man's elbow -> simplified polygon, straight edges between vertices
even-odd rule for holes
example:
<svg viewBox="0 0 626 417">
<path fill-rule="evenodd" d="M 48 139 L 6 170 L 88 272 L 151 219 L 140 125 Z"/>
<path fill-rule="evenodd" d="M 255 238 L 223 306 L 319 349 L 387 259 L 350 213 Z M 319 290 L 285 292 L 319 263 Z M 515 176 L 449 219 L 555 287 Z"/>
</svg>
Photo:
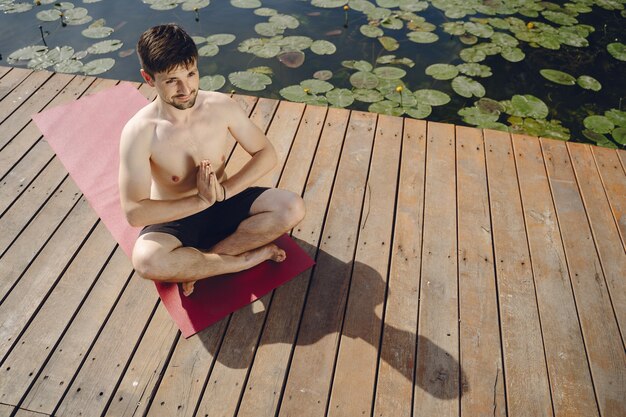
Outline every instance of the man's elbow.
<svg viewBox="0 0 626 417">
<path fill-rule="evenodd" d="M 146 226 L 145 222 L 142 222 L 136 210 L 124 210 L 125 217 L 129 225 L 133 227 L 142 227 Z"/>
</svg>

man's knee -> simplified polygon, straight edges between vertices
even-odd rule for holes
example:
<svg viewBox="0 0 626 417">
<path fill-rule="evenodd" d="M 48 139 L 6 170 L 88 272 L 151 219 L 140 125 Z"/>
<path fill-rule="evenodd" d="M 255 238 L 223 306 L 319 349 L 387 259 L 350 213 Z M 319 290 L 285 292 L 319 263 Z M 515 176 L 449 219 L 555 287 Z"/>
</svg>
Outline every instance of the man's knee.
<svg viewBox="0 0 626 417">
<path fill-rule="evenodd" d="M 165 262 L 167 262 L 168 255 L 170 251 L 161 247 L 157 247 L 153 243 L 140 242 L 141 238 L 136 243 L 132 255 L 132 264 L 136 272 L 143 278 L 153 280 L 165 280 L 169 278 L 167 275 L 168 268 L 166 268 Z"/>
<path fill-rule="evenodd" d="M 278 212 L 282 223 L 286 226 L 284 227 L 292 228 L 301 222 L 305 215 L 306 211 L 304 202 L 302 198 L 296 194 L 293 194 L 290 198 L 286 199 Z"/>
</svg>

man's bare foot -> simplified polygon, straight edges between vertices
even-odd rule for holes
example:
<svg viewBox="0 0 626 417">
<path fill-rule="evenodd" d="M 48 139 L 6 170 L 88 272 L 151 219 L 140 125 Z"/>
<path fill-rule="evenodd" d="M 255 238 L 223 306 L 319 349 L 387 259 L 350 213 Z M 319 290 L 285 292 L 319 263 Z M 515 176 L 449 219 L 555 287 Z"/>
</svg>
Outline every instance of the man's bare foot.
<svg viewBox="0 0 626 417">
<path fill-rule="evenodd" d="M 192 294 L 194 290 L 194 286 L 196 282 L 197 281 L 190 281 L 188 282 L 184 282 L 181 284 L 183 292 L 183 295 L 188 296 Z"/>
<path fill-rule="evenodd" d="M 271 260 L 275 262 L 283 262 L 286 258 L 286 252 L 276 245 L 271 243 L 257 249 L 251 250 L 246 254 L 246 258 L 256 265 L 266 260 Z"/>
</svg>

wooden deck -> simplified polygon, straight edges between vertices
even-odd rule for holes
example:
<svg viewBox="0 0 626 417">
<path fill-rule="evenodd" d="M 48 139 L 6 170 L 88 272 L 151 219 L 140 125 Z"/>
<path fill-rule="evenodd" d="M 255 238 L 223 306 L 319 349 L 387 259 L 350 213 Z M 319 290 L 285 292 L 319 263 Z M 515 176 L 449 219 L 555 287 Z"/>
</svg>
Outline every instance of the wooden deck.
<svg viewBox="0 0 626 417">
<path fill-rule="evenodd" d="M 158 299 L 152 284 L 136 277 L 130 264 L 31 121 L 32 113 L 113 86 L 116 81 L 0 67 L 0 416 L 36 416 L 314 416 L 511 416 L 626 416 L 626 152 L 470 128 L 244 96 L 235 97 L 275 144 L 280 164 L 262 183 L 301 193 L 307 205 L 307 218 L 293 231 L 293 236 L 317 261 L 316 267 L 190 339 L 183 339 Z M 228 171 L 236 171 L 247 159 L 238 147 L 229 160 Z M 148 86 L 136 85 L 149 98 L 154 94 Z"/>
</svg>

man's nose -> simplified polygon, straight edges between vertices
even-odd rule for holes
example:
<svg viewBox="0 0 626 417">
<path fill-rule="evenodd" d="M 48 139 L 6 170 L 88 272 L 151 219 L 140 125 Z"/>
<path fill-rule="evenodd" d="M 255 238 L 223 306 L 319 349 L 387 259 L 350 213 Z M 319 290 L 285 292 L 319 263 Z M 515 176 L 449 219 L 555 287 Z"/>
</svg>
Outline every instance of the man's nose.
<svg viewBox="0 0 626 417">
<path fill-rule="evenodd" d="M 181 82 L 178 83 L 178 91 L 180 94 L 187 95 L 190 91 L 189 85 L 186 83 L 181 81 Z"/>
</svg>

